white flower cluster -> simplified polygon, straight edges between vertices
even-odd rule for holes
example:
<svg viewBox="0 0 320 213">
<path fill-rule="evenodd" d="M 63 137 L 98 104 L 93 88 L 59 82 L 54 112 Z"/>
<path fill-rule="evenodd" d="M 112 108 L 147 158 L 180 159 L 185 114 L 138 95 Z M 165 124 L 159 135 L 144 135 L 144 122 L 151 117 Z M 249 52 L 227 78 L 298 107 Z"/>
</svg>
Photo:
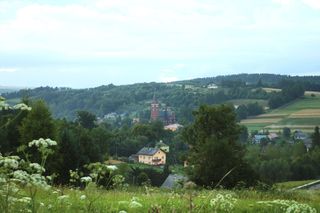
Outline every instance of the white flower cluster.
<svg viewBox="0 0 320 213">
<path fill-rule="evenodd" d="M 1 154 L 0 156 L 0 165 L 2 168 L 11 169 L 17 169 L 19 165 L 19 161 L 21 159 L 17 156 L 11 156 L 3 157 Z"/>
<path fill-rule="evenodd" d="M 107 168 L 108 170 L 113 171 L 117 170 L 119 168 L 117 166 L 113 165 L 108 165 Z"/>
<path fill-rule="evenodd" d="M 11 107 L 16 110 L 29 111 L 33 110 L 32 109 L 32 108 L 23 103 L 19 103 L 19 104 L 14 105 L 16 106 Z"/>
<path fill-rule="evenodd" d="M 32 110 L 32 108 L 23 103 L 21 103 L 17 104 L 12 107 L 8 104 L 6 103 L 4 98 L 0 96 L 0 110 L 10 110 L 8 109 L 20 110 L 25 111 L 23 110 L 30 111 Z"/>
<path fill-rule="evenodd" d="M 132 197 L 131 201 L 130 202 L 126 201 L 119 201 L 118 204 L 122 207 L 128 207 L 133 209 L 138 208 L 140 208 L 144 206 L 140 203 L 138 198 L 136 197 Z"/>
<path fill-rule="evenodd" d="M 86 177 L 81 177 L 80 181 L 84 183 L 88 183 L 92 182 L 92 178 L 89 176 L 84 176 Z"/>
<path fill-rule="evenodd" d="M 140 208 L 144 206 L 139 202 L 138 203 L 139 199 L 135 197 L 134 196 L 131 200 L 131 202 L 129 204 L 129 208 Z"/>
<path fill-rule="evenodd" d="M 9 110 L 10 108 L 10 106 L 4 102 L 0 102 L 0 111 L 1 109 L 5 110 Z"/>
<path fill-rule="evenodd" d="M 62 195 L 56 198 L 60 201 L 64 201 L 68 199 L 69 199 L 69 195 Z"/>
<path fill-rule="evenodd" d="M 22 203 L 29 204 L 30 203 L 32 199 L 29 197 L 23 197 L 17 200 L 17 201 Z"/>
<path fill-rule="evenodd" d="M 18 170 L 13 172 L 13 180 L 28 186 L 35 186 L 40 187 L 46 189 L 50 188 L 46 181 L 46 178 L 40 174 L 29 174 L 26 172 L 22 170 Z"/>
<path fill-rule="evenodd" d="M 260 201 L 256 203 L 261 204 L 268 206 L 273 206 L 271 207 L 279 206 L 282 211 L 286 213 L 297 213 L 295 212 L 304 213 L 316 213 L 317 211 L 316 209 L 306 204 L 302 204 L 295 201 L 289 200 L 275 200 L 271 201 Z"/>
<path fill-rule="evenodd" d="M 217 212 L 221 212 L 219 211 L 226 212 L 231 212 L 234 210 L 234 206 L 237 201 L 236 197 L 235 199 L 231 194 L 217 194 L 214 198 L 210 200 L 210 206 Z"/>
<path fill-rule="evenodd" d="M 28 143 L 29 147 L 30 147 L 34 146 L 40 148 L 46 148 L 50 146 L 56 146 L 57 144 L 57 142 L 50 139 L 46 139 L 40 138 L 41 139 L 31 141 L 30 143 L 29 141 L 29 145 Z"/>
<path fill-rule="evenodd" d="M 37 173 L 40 173 L 45 172 L 45 168 L 42 167 L 42 166 L 37 163 L 31 163 L 30 162 L 29 167 Z"/>
</svg>

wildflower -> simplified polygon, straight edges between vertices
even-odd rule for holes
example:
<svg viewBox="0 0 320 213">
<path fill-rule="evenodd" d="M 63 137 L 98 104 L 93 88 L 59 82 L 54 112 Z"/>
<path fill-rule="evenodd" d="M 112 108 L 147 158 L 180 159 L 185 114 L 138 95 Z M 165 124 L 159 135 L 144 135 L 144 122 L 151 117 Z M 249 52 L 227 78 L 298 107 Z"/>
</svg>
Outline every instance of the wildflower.
<svg viewBox="0 0 320 213">
<path fill-rule="evenodd" d="M 30 141 L 32 142 L 29 142 L 28 146 L 30 147 L 34 146 L 40 148 L 46 148 L 50 146 L 56 146 L 57 144 L 57 142 L 50 139 L 46 139 L 40 138 L 41 139 Z"/>
<path fill-rule="evenodd" d="M 107 168 L 108 169 L 112 171 L 114 171 L 118 169 L 118 167 L 114 165 L 108 165 Z"/>
<path fill-rule="evenodd" d="M 118 212 L 120 213 L 128 213 L 126 211 L 122 210 L 120 211 Z"/>
<path fill-rule="evenodd" d="M 0 177 L 0 184 L 5 183 L 6 183 L 6 179 L 2 177 Z"/>
<path fill-rule="evenodd" d="M 19 182 L 23 183 L 27 183 L 30 179 L 29 174 L 26 172 L 22 170 L 16 170 L 18 171 L 14 171 L 13 174 L 13 179 Z"/>
<path fill-rule="evenodd" d="M 86 199 L 86 195 L 81 195 L 80 198 L 80 200 L 85 200 Z"/>
<path fill-rule="evenodd" d="M 142 207 L 142 204 L 136 201 L 131 201 L 129 205 L 129 208 L 138 208 Z"/>
<path fill-rule="evenodd" d="M 0 166 L 1 164 L 4 168 L 11 169 L 17 169 L 19 165 L 19 164 L 18 160 L 21 159 L 17 156 L 12 156 L 4 157 L 0 156 Z"/>
<path fill-rule="evenodd" d="M 14 106 L 13 105 L 13 109 L 20 110 L 25 111 L 23 110 L 30 111 L 32 110 L 32 108 L 23 103 L 19 103 L 21 104 L 18 104 Z"/>
<path fill-rule="evenodd" d="M 63 195 L 61 197 L 60 195 L 57 199 L 60 201 L 63 201 L 69 198 L 69 195 Z"/>
<path fill-rule="evenodd" d="M 260 204 L 265 205 L 265 206 L 274 207 L 278 206 L 281 210 L 287 213 L 299 212 L 310 213 L 315 213 L 317 212 L 316 209 L 315 209 L 310 206 L 306 204 L 302 204 L 295 201 L 285 200 L 274 200 L 272 201 L 260 201 L 256 203 Z"/>
<path fill-rule="evenodd" d="M 139 208 L 143 206 L 142 204 L 138 202 L 138 198 L 134 197 L 130 200 L 132 201 L 129 203 L 129 208 Z"/>
<path fill-rule="evenodd" d="M 81 180 L 81 182 L 87 183 L 92 182 L 92 178 L 90 176 L 86 176 L 84 177 L 83 177 L 79 180 Z"/>
<path fill-rule="evenodd" d="M 45 170 L 42 166 L 37 163 L 31 163 L 30 162 L 29 167 L 34 170 L 38 173 L 40 173 L 45 172 Z"/>
<path fill-rule="evenodd" d="M 234 210 L 234 205 L 237 201 L 237 199 L 233 198 L 234 197 L 230 194 L 222 195 L 224 194 L 217 194 L 216 197 L 210 200 L 210 206 L 214 208 L 216 212 L 217 211 L 232 212 L 233 208 Z"/>
<path fill-rule="evenodd" d="M 31 202 L 31 198 L 29 197 L 23 197 L 18 200 L 19 202 L 29 204 Z"/>
</svg>

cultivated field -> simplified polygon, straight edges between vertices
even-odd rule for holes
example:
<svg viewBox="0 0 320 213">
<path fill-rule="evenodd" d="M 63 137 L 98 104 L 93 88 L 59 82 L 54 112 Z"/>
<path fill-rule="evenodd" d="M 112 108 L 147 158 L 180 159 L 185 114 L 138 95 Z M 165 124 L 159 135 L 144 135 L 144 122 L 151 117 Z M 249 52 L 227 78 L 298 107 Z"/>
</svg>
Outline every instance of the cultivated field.
<svg viewBox="0 0 320 213">
<path fill-rule="evenodd" d="M 283 107 L 270 111 L 265 114 L 249 118 L 240 122 L 248 127 L 249 131 L 265 129 L 271 132 L 279 132 L 285 127 L 291 128 L 293 130 L 299 129 L 306 132 L 313 132 L 315 126 L 320 126 L 320 93 L 314 92 L 307 92 L 304 98 L 295 101 Z M 315 96 L 313 97 L 309 94 L 314 94 Z"/>
</svg>

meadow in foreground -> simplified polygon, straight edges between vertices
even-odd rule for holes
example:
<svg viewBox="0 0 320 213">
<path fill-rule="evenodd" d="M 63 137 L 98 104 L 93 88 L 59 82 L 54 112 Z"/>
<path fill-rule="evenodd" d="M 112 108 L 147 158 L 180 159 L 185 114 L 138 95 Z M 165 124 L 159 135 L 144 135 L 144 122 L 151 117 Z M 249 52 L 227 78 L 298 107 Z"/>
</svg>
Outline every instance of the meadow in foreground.
<svg viewBox="0 0 320 213">
<path fill-rule="evenodd" d="M 118 212 L 124 213 L 127 212 L 316 212 L 320 211 L 320 192 L 316 191 L 293 191 L 295 192 L 274 190 L 268 191 L 242 190 L 234 190 L 230 191 L 224 190 L 177 190 L 169 191 L 156 188 L 142 187 L 112 190 L 97 189 L 94 185 L 91 185 L 84 190 L 68 188 L 64 188 L 38 189 L 33 208 L 32 200 L 28 197 L 28 193 L 27 189 L 20 191 L 20 198 L 10 202 L 9 212 Z"/>
</svg>

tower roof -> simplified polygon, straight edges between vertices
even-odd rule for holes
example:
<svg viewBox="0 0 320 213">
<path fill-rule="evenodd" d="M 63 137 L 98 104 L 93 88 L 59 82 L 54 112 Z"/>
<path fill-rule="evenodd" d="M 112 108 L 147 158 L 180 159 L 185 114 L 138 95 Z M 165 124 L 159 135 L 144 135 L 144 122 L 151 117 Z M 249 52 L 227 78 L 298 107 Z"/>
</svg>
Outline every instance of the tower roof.
<svg viewBox="0 0 320 213">
<path fill-rule="evenodd" d="M 154 92 L 153 99 L 153 103 L 158 103 L 158 101 L 157 101 L 155 93 Z"/>
</svg>

